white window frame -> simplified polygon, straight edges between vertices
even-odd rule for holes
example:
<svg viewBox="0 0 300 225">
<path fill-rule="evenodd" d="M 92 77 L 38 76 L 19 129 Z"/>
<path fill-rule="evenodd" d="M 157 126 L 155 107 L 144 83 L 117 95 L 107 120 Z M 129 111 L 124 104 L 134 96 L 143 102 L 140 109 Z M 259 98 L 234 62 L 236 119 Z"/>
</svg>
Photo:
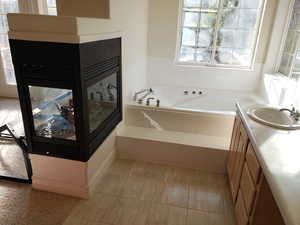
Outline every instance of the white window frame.
<svg viewBox="0 0 300 225">
<path fill-rule="evenodd" d="M 294 8 L 295 0 L 291 0 L 290 4 L 289 5 L 288 13 L 285 24 L 284 33 L 283 37 L 280 44 L 279 56 L 277 59 L 275 67 L 275 73 L 281 76 L 288 77 L 286 78 L 291 78 L 292 76 L 292 69 L 288 75 L 284 74 L 279 71 L 280 67 L 284 52 L 284 49 L 285 47 L 288 34 L 289 27 L 292 19 L 293 13 Z M 300 37 L 296 45 L 296 49 L 300 49 Z M 292 61 L 291 68 L 295 67 L 294 66 L 295 62 L 295 57 L 294 57 Z M 297 54 L 294 55 L 296 56 Z"/>
<path fill-rule="evenodd" d="M 199 62 L 184 62 L 179 60 L 180 56 L 181 40 L 182 35 L 183 19 L 183 12 L 184 0 L 179 0 L 179 13 L 177 27 L 177 37 L 176 42 L 175 59 L 174 61 L 176 65 L 199 67 L 201 67 L 219 69 L 227 69 L 240 70 L 253 71 L 254 69 L 255 60 L 257 56 L 259 42 L 261 37 L 261 32 L 266 9 L 267 1 L 269 0 L 261 0 L 263 1 L 261 9 L 256 23 L 257 29 L 255 33 L 255 37 L 253 41 L 255 42 L 253 51 L 252 52 L 251 61 L 251 65 L 249 66 L 245 66 L 226 64 L 215 64 Z M 216 42 L 215 40 L 218 36 L 218 29 L 215 29 L 214 38 L 214 46 L 211 48 L 215 49 L 216 47 Z M 216 28 L 218 28 L 218 24 L 220 17 L 218 12 L 217 19 Z M 219 3 L 218 11 L 219 11 L 221 6 L 224 0 L 220 0 Z M 212 58 L 213 60 L 215 56 L 215 51 L 213 51 Z"/>
</svg>

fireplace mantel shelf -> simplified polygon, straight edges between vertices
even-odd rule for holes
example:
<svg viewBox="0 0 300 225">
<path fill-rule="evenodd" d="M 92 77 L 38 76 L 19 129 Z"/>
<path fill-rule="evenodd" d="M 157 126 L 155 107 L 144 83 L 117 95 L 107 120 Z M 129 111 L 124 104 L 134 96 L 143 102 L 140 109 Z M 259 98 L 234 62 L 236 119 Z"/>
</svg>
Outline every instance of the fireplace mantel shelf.
<svg viewBox="0 0 300 225">
<path fill-rule="evenodd" d="M 84 43 L 94 41 L 111 39 L 116 38 L 121 36 L 121 32 L 111 19 L 105 19 L 87 18 L 79 17 L 57 16 L 42 15 L 20 14 L 16 14 L 8 14 L 9 32 L 9 38 L 17 40 L 42 41 L 50 42 L 69 43 Z"/>
</svg>

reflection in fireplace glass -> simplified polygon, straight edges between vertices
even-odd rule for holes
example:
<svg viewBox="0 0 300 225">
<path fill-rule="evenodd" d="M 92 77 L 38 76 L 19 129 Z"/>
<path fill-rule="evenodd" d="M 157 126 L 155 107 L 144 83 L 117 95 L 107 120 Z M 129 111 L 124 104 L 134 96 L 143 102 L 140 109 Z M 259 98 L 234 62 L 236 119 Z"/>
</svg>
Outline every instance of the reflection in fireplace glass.
<svg viewBox="0 0 300 225">
<path fill-rule="evenodd" d="M 44 87 L 30 86 L 30 93 L 34 123 L 35 133 L 38 136 L 50 138 L 56 138 L 74 140 L 76 139 L 75 132 L 74 118 L 73 95 L 71 90 L 55 88 L 48 88 Z"/>
<path fill-rule="evenodd" d="M 87 89 L 88 99 L 89 122 L 89 129 L 90 133 L 92 132 L 116 110 L 117 106 L 117 75 L 118 74 L 114 73 L 109 76 L 92 85 Z"/>
</svg>

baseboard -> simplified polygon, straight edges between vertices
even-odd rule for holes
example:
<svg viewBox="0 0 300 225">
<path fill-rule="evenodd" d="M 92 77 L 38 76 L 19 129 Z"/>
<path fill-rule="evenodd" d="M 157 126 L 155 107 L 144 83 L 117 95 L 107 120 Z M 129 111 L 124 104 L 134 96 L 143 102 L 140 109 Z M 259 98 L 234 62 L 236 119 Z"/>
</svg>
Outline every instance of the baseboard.
<svg viewBox="0 0 300 225">
<path fill-rule="evenodd" d="M 75 185 L 71 183 L 63 183 L 60 181 L 53 180 L 40 178 L 35 176 L 33 176 L 33 181 L 32 188 L 41 191 L 45 191 L 74 197 L 84 199 L 88 199 L 89 197 L 89 189 L 88 185 L 84 186 Z"/>
<path fill-rule="evenodd" d="M 94 193 L 94 189 L 95 190 L 97 185 L 101 180 L 104 175 L 115 159 L 116 157 L 116 150 L 115 150 L 110 153 L 110 154 L 104 161 L 101 166 L 100 165 L 97 171 L 92 178 L 89 179 L 89 193 L 90 195 Z"/>
<path fill-rule="evenodd" d="M 143 139 L 139 139 L 120 136 L 118 136 L 117 139 L 118 158 L 127 159 L 137 160 L 156 163 L 170 165 L 180 167 L 196 169 L 207 172 L 216 173 L 226 174 L 226 165 L 228 153 L 228 150 L 224 150 L 200 147 L 198 146 L 190 146 L 179 144 L 156 141 Z"/>
</svg>

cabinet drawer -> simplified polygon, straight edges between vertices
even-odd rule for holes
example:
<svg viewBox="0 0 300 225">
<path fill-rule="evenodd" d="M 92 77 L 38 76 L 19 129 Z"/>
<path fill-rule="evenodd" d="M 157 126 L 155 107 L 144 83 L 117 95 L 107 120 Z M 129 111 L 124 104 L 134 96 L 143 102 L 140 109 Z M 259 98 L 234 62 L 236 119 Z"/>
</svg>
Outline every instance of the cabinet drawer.
<svg viewBox="0 0 300 225">
<path fill-rule="evenodd" d="M 235 210 L 237 222 L 238 225 L 248 225 L 248 218 L 244 204 L 243 195 L 242 197 L 242 192 L 240 191 L 239 190 L 237 202 L 235 206 Z"/>
<path fill-rule="evenodd" d="M 246 154 L 246 163 L 247 161 L 249 171 L 253 180 L 254 184 L 257 184 L 258 182 L 261 171 L 261 168 L 256 156 L 256 152 L 255 154 L 252 144 L 249 144 L 248 147 Z"/>
<path fill-rule="evenodd" d="M 245 163 L 242 175 L 241 182 L 241 186 L 240 186 L 244 199 L 245 206 L 246 210 L 248 216 L 250 216 L 256 192 L 256 187 L 252 180 L 248 167 L 247 163 Z"/>
</svg>

